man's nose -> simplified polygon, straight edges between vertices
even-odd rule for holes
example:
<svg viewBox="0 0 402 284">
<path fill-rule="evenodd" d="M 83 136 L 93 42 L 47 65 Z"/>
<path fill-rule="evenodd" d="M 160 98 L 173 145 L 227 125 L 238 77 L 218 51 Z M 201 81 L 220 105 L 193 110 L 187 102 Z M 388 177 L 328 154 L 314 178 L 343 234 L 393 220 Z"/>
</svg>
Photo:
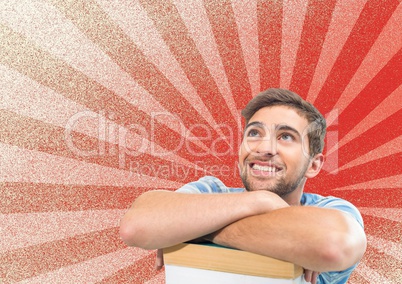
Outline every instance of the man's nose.
<svg viewBox="0 0 402 284">
<path fill-rule="evenodd" d="M 276 137 L 266 136 L 258 143 L 258 144 L 255 150 L 255 152 L 259 155 L 276 155 L 277 153 L 277 142 L 275 138 Z"/>
</svg>

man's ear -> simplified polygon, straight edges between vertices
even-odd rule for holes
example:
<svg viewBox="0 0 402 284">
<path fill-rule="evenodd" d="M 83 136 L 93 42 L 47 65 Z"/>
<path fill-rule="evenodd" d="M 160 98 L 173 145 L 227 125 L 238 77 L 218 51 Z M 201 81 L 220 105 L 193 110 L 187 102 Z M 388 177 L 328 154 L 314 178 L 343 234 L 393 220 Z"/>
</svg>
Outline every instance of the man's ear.
<svg viewBox="0 0 402 284">
<path fill-rule="evenodd" d="M 309 166 L 305 174 L 305 177 L 310 178 L 312 178 L 316 176 L 320 171 L 323 165 L 324 161 L 324 157 L 322 153 L 318 153 L 320 154 L 317 154 L 313 157 L 310 159 Z"/>
</svg>

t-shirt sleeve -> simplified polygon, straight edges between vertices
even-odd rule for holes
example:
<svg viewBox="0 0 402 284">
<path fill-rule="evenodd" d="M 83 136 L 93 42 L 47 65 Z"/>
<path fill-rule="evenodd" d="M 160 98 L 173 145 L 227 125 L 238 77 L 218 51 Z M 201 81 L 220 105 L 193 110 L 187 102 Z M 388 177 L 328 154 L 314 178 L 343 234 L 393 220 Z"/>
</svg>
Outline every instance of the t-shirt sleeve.
<svg viewBox="0 0 402 284">
<path fill-rule="evenodd" d="M 229 190 L 222 182 L 222 181 L 215 177 L 210 176 L 206 176 L 201 178 L 197 181 L 186 184 L 177 190 L 176 191 L 176 192 L 185 193 L 224 193 L 229 192 Z"/>
<path fill-rule="evenodd" d="M 333 197 L 329 197 L 325 198 L 317 204 L 318 207 L 334 209 L 336 209 L 346 213 L 353 218 L 364 228 L 364 225 L 362 217 L 358 209 L 351 203 L 345 200 L 339 198 Z"/>
<path fill-rule="evenodd" d="M 211 176 L 206 176 L 201 178 L 197 181 L 186 184 L 177 190 L 175 192 L 186 193 L 235 193 L 244 192 L 244 188 L 234 188 L 228 187 L 219 179 L 215 177 Z"/>
</svg>

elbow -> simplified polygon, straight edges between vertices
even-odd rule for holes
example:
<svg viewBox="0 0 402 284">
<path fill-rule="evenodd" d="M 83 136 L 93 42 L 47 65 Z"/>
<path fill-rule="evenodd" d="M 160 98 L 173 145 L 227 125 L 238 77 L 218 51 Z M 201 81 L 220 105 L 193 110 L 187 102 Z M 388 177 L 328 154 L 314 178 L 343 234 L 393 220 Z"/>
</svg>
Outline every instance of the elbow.
<svg viewBox="0 0 402 284">
<path fill-rule="evenodd" d="M 329 238 L 327 243 L 326 248 L 321 251 L 321 257 L 322 263 L 326 264 L 327 267 L 323 270 L 330 271 L 337 271 L 344 270 L 354 265 L 360 261 L 363 256 L 366 249 L 367 243 L 365 234 L 358 238 L 350 236 L 339 236 L 337 237 L 333 235 Z"/>
<path fill-rule="evenodd" d="M 131 218 L 123 218 L 120 224 L 119 233 L 122 240 L 127 246 L 137 247 L 145 249 L 155 249 L 150 246 L 149 238 L 148 237 L 144 226 L 141 226 L 140 222 L 137 222 Z"/>
<path fill-rule="evenodd" d="M 137 247 L 145 249 L 153 249 L 152 244 L 152 237 L 156 232 L 152 232 L 152 228 L 149 223 L 151 222 L 148 217 L 147 210 L 143 210 L 144 205 L 142 205 L 148 201 L 143 198 L 148 194 L 146 193 L 136 199 L 133 205 L 126 213 L 123 217 L 120 222 L 119 231 L 120 237 L 124 243 L 128 246 Z"/>
<path fill-rule="evenodd" d="M 119 231 L 120 237 L 124 243 L 128 246 L 137 246 L 136 238 L 135 229 L 126 222 L 122 221 L 120 225 Z"/>
<path fill-rule="evenodd" d="M 324 271 L 340 271 L 345 269 L 351 266 L 353 264 L 349 265 L 348 264 L 349 262 L 346 256 L 344 249 L 337 245 L 327 245 L 325 249 L 321 251 L 320 256 L 320 262 L 323 267 L 319 270 Z"/>
</svg>

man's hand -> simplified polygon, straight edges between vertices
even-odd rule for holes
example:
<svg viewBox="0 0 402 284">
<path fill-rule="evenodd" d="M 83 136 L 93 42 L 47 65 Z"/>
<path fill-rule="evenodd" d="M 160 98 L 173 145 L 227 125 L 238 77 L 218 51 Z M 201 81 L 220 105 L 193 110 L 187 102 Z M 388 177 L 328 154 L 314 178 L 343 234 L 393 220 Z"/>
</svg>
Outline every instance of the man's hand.
<svg viewBox="0 0 402 284">
<path fill-rule="evenodd" d="M 310 282 L 312 284 L 316 284 L 317 278 L 320 273 L 315 271 L 307 270 L 309 269 L 304 269 L 304 277 L 305 281 Z"/>
<path fill-rule="evenodd" d="M 163 250 L 162 249 L 158 249 L 157 252 L 156 260 L 155 262 L 155 266 L 156 270 L 159 270 L 163 268 L 164 264 L 163 254 Z"/>
</svg>

